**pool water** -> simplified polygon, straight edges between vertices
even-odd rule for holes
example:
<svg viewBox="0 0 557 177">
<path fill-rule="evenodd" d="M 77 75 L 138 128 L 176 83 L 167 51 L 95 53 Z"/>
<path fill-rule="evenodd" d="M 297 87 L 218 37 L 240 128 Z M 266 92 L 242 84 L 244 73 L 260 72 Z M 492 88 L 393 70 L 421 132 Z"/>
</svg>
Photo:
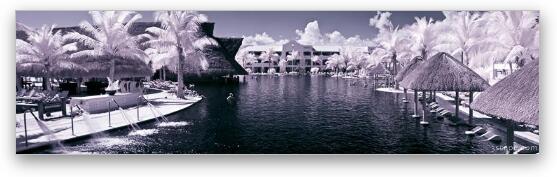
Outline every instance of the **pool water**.
<svg viewBox="0 0 557 177">
<path fill-rule="evenodd" d="M 495 150 L 496 144 L 475 139 L 469 140 L 464 133 L 466 127 L 451 126 L 442 121 L 431 120 L 428 127 L 421 126 L 418 120 L 410 117 L 413 111 L 413 96 L 409 94 L 410 104 L 400 102 L 404 95 L 377 91 L 371 85 L 365 86 L 363 80 L 308 76 L 248 76 L 245 83 L 237 85 L 198 85 L 195 89 L 206 98 L 186 110 L 168 116 L 168 122 L 159 123 L 153 122 L 141 124 L 141 130 L 135 131 L 124 129 L 111 132 L 89 139 L 65 143 L 63 150 L 52 148 L 35 152 L 36 153 L 114 153 L 119 154 L 140 153 L 212 153 L 250 154 L 269 153 L 273 154 L 292 153 L 298 154 L 359 153 L 384 154 L 443 153 L 458 154 L 481 153 L 504 153 Z M 236 100 L 231 103 L 226 100 L 229 93 L 234 93 Z"/>
</svg>

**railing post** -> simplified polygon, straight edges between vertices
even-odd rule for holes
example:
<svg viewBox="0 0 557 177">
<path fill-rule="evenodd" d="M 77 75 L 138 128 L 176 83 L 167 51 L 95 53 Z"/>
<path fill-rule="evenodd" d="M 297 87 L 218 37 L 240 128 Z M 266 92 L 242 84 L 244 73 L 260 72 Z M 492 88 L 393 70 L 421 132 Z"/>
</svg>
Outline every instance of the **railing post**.
<svg viewBox="0 0 557 177">
<path fill-rule="evenodd" d="M 24 110 L 24 118 L 23 116 L 24 120 L 24 128 L 25 142 L 26 148 L 28 145 L 28 139 L 27 126 L 26 115 L 28 111 L 27 109 L 25 112 Z"/>
<path fill-rule="evenodd" d="M 75 135 L 74 130 L 74 115 L 75 117 L 73 110 L 73 106 L 70 106 L 70 113 L 71 125 L 71 129 L 72 135 L 76 136 Z"/>
<path fill-rule="evenodd" d="M 108 112 L 108 123 L 109 125 L 107 126 L 112 127 L 111 124 L 111 101 L 108 101 L 108 110 L 107 108 Z"/>
<path fill-rule="evenodd" d="M 137 111 L 137 120 L 140 121 L 139 109 L 140 103 L 140 97 L 136 98 L 138 99 L 137 102 L 136 113 Z"/>
</svg>

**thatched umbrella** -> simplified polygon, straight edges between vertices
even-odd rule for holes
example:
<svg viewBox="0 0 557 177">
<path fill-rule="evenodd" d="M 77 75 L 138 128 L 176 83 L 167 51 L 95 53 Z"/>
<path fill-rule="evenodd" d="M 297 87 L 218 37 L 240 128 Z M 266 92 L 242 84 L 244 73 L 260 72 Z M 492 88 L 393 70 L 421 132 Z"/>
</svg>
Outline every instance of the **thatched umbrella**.
<svg viewBox="0 0 557 177">
<path fill-rule="evenodd" d="M 372 75 L 373 75 L 374 85 L 374 87 L 376 82 L 377 78 L 376 80 L 376 75 L 383 74 L 388 74 L 390 73 L 386 67 L 382 64 L 378 64 L 374 66 L 369 70 L 369 72 L 368 73 Z"/>
<path fill-rule="evenodd" d="M 420 64 L 423 60 L 421 56 L 416 56 L 403 68 L 399 71 L 395 77 L 395 79 L 397 82 L 401 82 L 403 79 L 404 78 Z M 407 103 L 407 88 L 403 88 L 405 97 L 404 98 L 404 102 Z M 417 95 L 417 91 L 415 89 L 414 94 Z M 415 109 L 415 116 L 417 111 L 417 106 Z"/>
<path fill-rule="evenodd" d="M 521 69 L 509 75 L 488 89 L 478 96 L 475 102 L 471 104 L 472 108 L 481 112 L 491 115 L 508 119 L 507 134 L 507 146 L 513 146 L 514 133 L 512 121 L 528 123 L 529 124 L 539 125 L 538 121 L 539 117 L 539 61 L 535 60 L 525 66 Z"/>
<path fill-rule="evenodd" d="M 43 64 L 39 63 L 17 63 L 16 61 L 16 75 L 19 76 L 37 77 L 41 77 L 45 75 L 46 75 L 47 71 L 46 67 Z"/>
<path fill-rule="evenodd" d="M 101 57 L 89 57 L 87 58 L 78 58 L 74 59 L 76 63 L 82 66 L 89 71 L 85 73 L 81 73 L 81 75 L 75 74 L 75 77 L 94 78 L 103 78 L 109 76 L 111 63 L 107 58 Z M 144 77 L 152 75 L 152 71 L 146 63 L 141 61 L 133 60 L 119 59 L 115 59 L 115 78 L 138 77 Z"/>
<path fill-rule="evenodd" d="M 53 66 L 50 67 L 50 71 L 49 72 L 50 76 L 60 78 L 75 78 L 75 76 L 84 75 L 88 73 L 88 70 L 84 67 L 78 64 L 71 62 L 65 62 L 61 61 L 63 62 L 58 62 Z"/>
<path fill-rule="evenodd" d="M 459 111 L 459 92 L 470 92 L 470 103 L 472 100 L 472 92 L 482 91 L 488 88 L 489 86 L 488 82 L 472 70 L 458 61 L 450 55 L 444 52 L 440 52 L 431 57 L 422 64 L 421 64 L 406 76 L 401 82 L 402 87 L 415 90 L 430 91 L 456 91 L 456 116 L 458 119 Z M 469 117 L 469 124 L 473 120 Z"/>
<path fill-rule="evenodd" d="M 24 76 L 33 77 L 42 77 L 47 76 L 57 78 L 74 78 L 78 76 L 86 74 L 88 71 L 87 69 L 75 63 L 66 61 L 58 61 L 51 64 L 51 66 L 47 68 L 44 63 L 30 63 L 16 62 L 16 76 L 20 77 Z M 19 87 L 19 82 L 18 84 Z"/>
</svg>

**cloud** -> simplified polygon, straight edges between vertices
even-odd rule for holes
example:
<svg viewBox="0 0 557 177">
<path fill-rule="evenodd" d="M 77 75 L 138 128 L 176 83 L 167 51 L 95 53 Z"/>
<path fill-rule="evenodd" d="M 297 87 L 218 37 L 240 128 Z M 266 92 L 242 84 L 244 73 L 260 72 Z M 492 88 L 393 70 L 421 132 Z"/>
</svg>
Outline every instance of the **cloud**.
<svg viewBox="0 0 557 177">
<path fill-rule="evenodd" d="M 378 11 L 376 15 L 372 18 L 369 21 L 369 25 L 378 29 L 381 31 L 384 30 L 391 28 L 393 28 L 393 26 L 389 18 L 392 14 L 389 12 L 384 12 Z"/>
<path fill-rule="evenodd" d="M 323 35 L 319 27 L 318 21 L 312 21 L 307 24 L 304 30 L 296 30 L 296 34 L 297 34 L 299 38 L 296 42 L 307 45 L 328 45 L 351 46 L 370 46 L 374 43 L 369 39 L 363 39 L 358 35 L 346 38 L 342 33 L 338 31 L 334 31 L 330 33 L 326 33 Z"/>
<path fill-rule="evenodd" d="M 253 36 L 243 36 L 244 40 L 243 39 L 242 45 L 281 45 L 288 42 L 288 40 L 286 39 L 276 40 L 267 34 L 268 33 L 263 32 L 262 34 L 256 34 Z"/>
<path fill-rule="evenodd" d="M 323 43 L 323 36 L 320 31 L 318 22 L 317 21 L 313 21 L 308 23 L 303 31 L 301 30 L 296 30 L 296 34 L 299 36 L 299 40 L 297 40 L 299 43 L 307 45 L 318 45 Z"/>
</svg>

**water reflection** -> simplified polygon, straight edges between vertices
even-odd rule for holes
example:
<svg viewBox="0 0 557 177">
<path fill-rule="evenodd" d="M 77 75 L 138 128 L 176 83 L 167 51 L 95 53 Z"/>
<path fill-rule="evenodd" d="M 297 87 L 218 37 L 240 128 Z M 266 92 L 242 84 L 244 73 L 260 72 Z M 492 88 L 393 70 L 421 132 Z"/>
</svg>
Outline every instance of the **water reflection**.
<svg viewBox="0 0 557 177">
<path fill-rule="evenodd" d="M 66 144 L 71 151 L 82 151 L 96 153 L 494 153 L 493 145 L 488 142 L 468 141 L 463 128 L 450 126 L 441 121 L 429 119 L 430 124 L 427 128 L 420 125 L 420 119 L 412 118 L 409 114 L 413 113 L 413 95 L 409 93 L 408 98 L 409 103 L 402 103 L 403 93 L 398 94 L 375 91 L 372 86 L 365 87 L 362 81 L 350 79 L 302 76 L 290 76 L 280 77 L 259 76 L 247 78 L 247 82 L 236 86 L 206 85 L 195 86 L 199 93 L 205 96 L 202 101 L 189 108 L 168 117 L 169 122 L 187 122 L 188 124 L 180 126 L 161 126 L 154 122 L 141 125 L 145 130 L 156 129 L 156 132 L 142 136 L 129 136 L 129 130 L 121 130 L 107 133 L 107 137 L 125 139 L 127 143 L 111 146 L 102 145 L 96 141 L 80 141 Z M 229 104 L 226 99 L 231 92 L 236 97 L 235 103 Z"/>
</svg>

